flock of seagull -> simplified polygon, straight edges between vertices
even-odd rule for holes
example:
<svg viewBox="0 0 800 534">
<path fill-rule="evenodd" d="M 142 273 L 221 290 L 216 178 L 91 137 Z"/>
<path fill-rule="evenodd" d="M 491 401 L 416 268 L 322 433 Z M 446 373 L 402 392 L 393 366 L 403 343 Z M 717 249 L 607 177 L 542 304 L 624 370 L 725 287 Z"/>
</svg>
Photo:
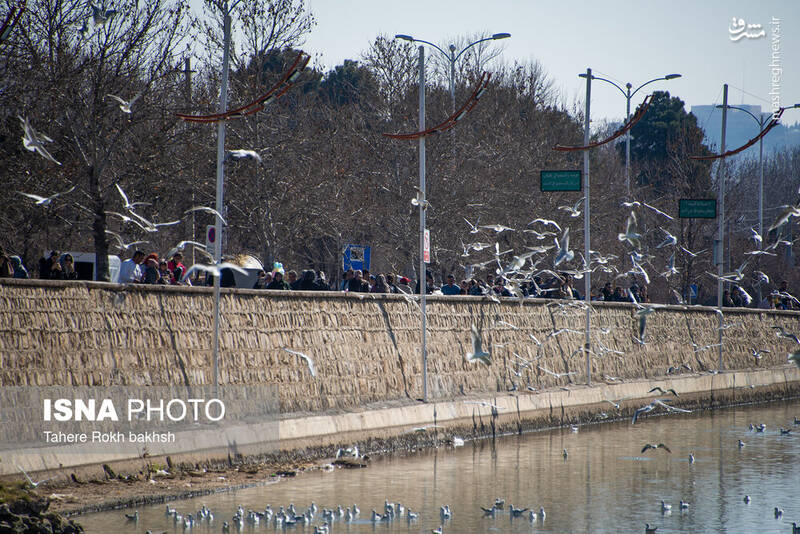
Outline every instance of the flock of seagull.
<svg viewBox="0 0 800 534">
<path fill-rule="evenodd" d="M 150 202 L 131 201 L 120 185 L 114 183 L 122 202 L 122 212 L 109 210 L 106 214 L 119 219 L 123 225 L 128 225 L 146 234 L 153 234 L 164 228 L 181 224 L 181 219 L 164 222 L 154 222 L 137 212 L 140 207 L 151 206 Z M 229 262 L 214 262 L 213 257 L 204 244 L 189 240 L 184 240 L 171 248 L 165 257 L 170 257 L 188 245 L 193 245 L 196 251 L 208 257 L 210 264 L 198 263 L 191 266 L 183 275 L 184 281 L 197 271 L 203 271 L 219 277 L 221 270 L 228 268 L 241 273 L 248 274 L 239 266 Z M 54 141 L 50 138 L 35 131 L 26 118 L 19 117 L 24 131 L 23 144 L 26 149 L 36 152 L 46 159 L 60 165 L 46 149 L 43 143 Z M 40 195 L 18 191 L 19 194 L 34 201 L 34 205 L 47 208 L 57 199 L 71 193 L 77 188 L 74 184 L 67 191 L 58 192 L 46 197 Z M 148 244 L 150 242 L 142 239 L 129 241 L 121 233 L 106 229 L 106 234 L 114 239 L 116 248 L 123 251 L 128 251 L 140 245 Z M 250 158 L 260 160 L 259 154 L 246 150 L 232 150 L 227 153 L 226 159 L 236 160 Z M 206 206 L 194 206 L 184 212 L 184 217 L 196 212 L 208 213 L 220 218 L 223 224 L 227 224 L 224 218 L 216 209 Z M 139 96 L 120 106 L 123 112 L 130 113 L 130 106 Z M 89 213 L 88 208 L 75 204 Z M 119 97 L 108 95 L 116 100 L 121 101 Z"/>
</svg>

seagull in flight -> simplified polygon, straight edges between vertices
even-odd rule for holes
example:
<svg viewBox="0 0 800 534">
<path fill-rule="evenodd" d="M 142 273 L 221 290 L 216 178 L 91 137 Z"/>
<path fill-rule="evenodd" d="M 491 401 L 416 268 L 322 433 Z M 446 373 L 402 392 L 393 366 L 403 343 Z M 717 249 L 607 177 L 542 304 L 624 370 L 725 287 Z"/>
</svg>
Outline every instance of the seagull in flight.
<svg viewBox="0 0 800 534">
<path fill-rule="evenodd" d="M 482 345 L 479 333 L 474 323 L 473 323 L 470 330 L 471 338 L 472 352 L 466 353 L 465 358 L 469 363 L 480 362 L 488 366 L 492 364 L 491 354 L 482 350 Z"/>
<path fill-rule="evenodd" d="M 528 223 L 529 226 L 536 223 L 541 223 L 546 226 L 553 226 L 557 231 L 561 231 L 561 227 L 558 224 L 558 223 L 552 220 L 540 218 L 537 218 Z"/>
<path fill-rule="evenodd" d="M 623 242 L 627 241 L 632 246 L 636 249 L 641 249 L 641 234 L 638 233 L 638 225 L 636 216 L 634 212 L 631 212 L 627 220 L 626 229 L 625 233 L 619 233 L 618 236 L 619 241 Z"/>
<path fill-rule="evenodd" d="M 473 234 L 477 233 L 480 231 L 478 227 L 473 224 L 468 220 L 465 218 L 464 217 L 465 222 L 469 225 L 470 229 L 470 233 Z"/>
<path fill-rule="evenodd" d="M 762 243 L 763 239 L 761 235 L 752 227 L 750 229 L 751 234 L 749 238 L 758 243 Z"/>
<path fill-rule="evenodd" d="M 27 480 L 30 485 L 34 488 L 38 487 L 39 485 L 44 483 L 51 479 L 49 478 L 44 480 L 38 481 L 33 481 L 27 473 L 19 466 L 15 464 L 15 465 L 23 474 Z"/>
<path fill-rule="evenodd" d="M 117 11 L 113 9 L 104 10 L 90 3 L 90 5 L 92 12 L 92 20 L 95 27 L 101 26 L 105 24 Z"/>
<path fill-rule="evenodd" d="M 665 240 L 655 248 L 659 249 L 668 246 L 673 246 L 677 244 L 677 238 L 665 229 L 660 228 L 666 235 Z"/>
<path fill-rule="evenodd" d="M 25 149 L 32 152 L 36 152 L 46 159 L 58 165 L 62 165 L 45 149 L 44 144 L 45 142 L 52 143 L 54 140 L 45 135 L 37 132 L 30 124 L 27 118 L 17 116 L 22 123 L 23 131 L 23 144 Z"/>
<path fill-rule="evenodd" d="M 154 223 L 148 220 L 142 216 L 129 209 L 129 213 L 138 219 L 142 223 L 138 225 L 144 230 L 151 233 L 157 232 L 161 227 L 166 227 L 175 225 L 180 224 L 181 220 L 177 220 L 164 223 Z"/>
<path fill-rule="evenodd" d="M 646 444 L 645 444 L 641 451 L 641 453 L 645 453 L 647 450 L 651 449 L 656 450 L 660 448 L 663 448 L 667 453 L 671 453 L 671 451 L 665 444 L 661 443 L 655 445 L 648 443 Z"/>
<path fill-rule="evenodd" d="M 635 411 L 632 420 L 631 424 L 635 424 L 639 416 L 644 413 L 648 413 L 654 410 L 658 407 L 663 407 L 669 412 L 689 413 L 692 411 L 678 408 L 672 406 L 666 403 L 659 399 L 654 399 L 651 403 L 640 408 Z"/>
<path fill-rule="evenodd" d="M 693 252 L 689 250 L 682 246 L 680 248 L 686 253 L 690 256 L 694 258 L 706 251 L 707 249 L 702 250 L 698 252 Z"/>
<path fill-rule="evenodd" d="M 185 240 L 180 242 L 174 247 L 168 251 L 167 256 L 169 258 L 173 257 L 176 253 L 183 250 L 186 245 L 192 245 L 201 249 L 204 250 L 206 249 L 206 245 L 195 241 Z"/>
<path fill-rule="evenodd" d="M 195 206 L 185 211 L 184 214 L 188 214 L 193 212 L 200 211 L 206 212 L 214 215 L 220 219 L 223 224 L 227 225 L 227 223 L 220 213 L 215 209 L 210 207 L 204 206 Z"/>
<path fill-rule="evenodd" d="M 574 257 L 574 252 L 569 249 L 569 228 L 567 227 L 564 231 L 560 241 L 554 239 L 557 248 L 556 255 L 554 262 L 554 268 L 564 261 L 571 261 Z"/>
<path fill-rule="evenodd" d="M 256 151 L 252 150 L 240 149 L 230 150 L 226 153 L 225 160 L 233 160 L 235 161 L 243 159 L 251 159 L 257 161 L 260 165 L 262 162 L 262 158 Z"/>
<path fill-rule="evenodd" d="M 303 359 L 307 365 L 310 373 L 314 379 L 316 377 L 316 373 L 313 360 L 305 354 L 285 347 L 281 347 L 284 351 L 290 354 L 295 355 Z"/>
<path fill-rule="evenodd" d="M 142 240 L 125 243 L 121 235 L 115 232 L 109 230 L 105 230 L 105 233 L 110 235 L 114 237 L 118 242 L 117 247 L 121 250 L 129 250 L 137 245 L 149 243 L 149 241 Z"/>
<path fill-rule="evenodd" d="M 651 205 L 644 202 L 636 201 L 630 202 L 623 202 L 621 205 L 627 208 L 638 207 L 642 206 L 647 208 L 661 215 L 670 220 L 674 220 L 674 218 L 666 213 Z"/>
<path fill-rule="evenodd" d="M 773 224 L 768 228 L 768 232 L 775 230 L 783 226 L 788 222 L 791 217 L 796 217 L 800 216 L 800 209 L 794 206 L 785 205 L 780 207 L 782 211 Z"/>
<path fill-rule="evenodd" d="M 48 197 L 44 197 L 33 194 L 26 193 L 17 191 L 19 194 L 25 196 L 34 200 L 36 205 L 47 207 L 51 204 L 54 199 L 62 195 L 68 194 L 73 191 L 77 187 L 73 186 L 66 191 L 57 193 Z"/>
<path fill-rule="evenodd" d="M 785 330 L 782 326 L 775 325 L 771 328 L 777 330 L 776 335 L 777 337 L 781 337 L 793 340 L 800 345 L 800 339 L 794 334 Z"/>
<path fill-rule="evenodd" d="M 495 231 L 497 233 L 501 233 L 504 231 L 514 231 L 514 229 L 500 224 L 496 224 L 492 225 L 482 225 L 477 227 L 480 228 L 487 229 Z"/>
<path fill-rule="evenodd" d="M 142 93 L 140 92 L 130 100 L 127 101 L 120 97 L 112 94 L 107 94 L 106 97 L 110 98 L 118 102 L 120 110 L 124 113 L 129 114 L 133 113 L 131 108 L 136 101 L 142 96 Z"/>
<path fill-rule="evenodd" d="M 583 197 L 577 201 L 573 206 L 559 206 L 558 209 L 569 212 L 571 217 L 579 217 L 582 213 L 580 209 L 581 204 L 586 199 Z"/>
<path fill-rule="evenodd" d="M 131 210 L 137 206 L 142 205 L 151 205 L 151 203 L 143 202 L 135 202 L 131 203 L 128 198 L 128 197 L 121 187 L 116 183 L 115 185 L 119 193 L 122 198 L 124 205 L 125 210 Z"/>
<path fill-rule="evenodd" d="M 667 389 L 666 391 L 659 386 L 655 386 L 657 387 L 652 388 L 648 393 L 658 392 L 661 395 L 665 395 L 668 393 L 670 393 L 677 397 L 679 396 L 675 390 L 673 389 Z"/>
<path fill-rule="evenodd" d="M 538 368 L 546 373 L 551 375 L 557 378 L 560 378 L 564 377 L 579 374 L 576 372 L 558 373 L 547 369 L 547 368 L 537 365 Z"/>
</svg>

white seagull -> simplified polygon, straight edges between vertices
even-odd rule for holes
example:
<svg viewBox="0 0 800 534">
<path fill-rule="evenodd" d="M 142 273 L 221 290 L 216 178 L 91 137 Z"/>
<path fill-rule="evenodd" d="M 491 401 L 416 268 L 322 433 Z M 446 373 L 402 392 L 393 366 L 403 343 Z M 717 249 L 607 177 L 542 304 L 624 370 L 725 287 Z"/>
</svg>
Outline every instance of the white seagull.
<svg viewBox="0 0 800 534">
<path fill-rule="evenodd" d="M 569 249 L 569 228 L 567 227 L 564 232 L 560 241 L 554 239 L 557 248 L 556 255 L 554 262 L 554 268 L 564 261 L 571 261 L 574 257 L 574 252 Z"/>
<path fill-rule="evenodd" d="M 23 131 L 23 144 L 25 149 L 32 152 L 36 152 L 46 159 L 58 165 L 62 165 L 45 149 L 44 145 L 45 142 L 52 143 L 54 140 L 45 135 L 37 132 L 30 124 L 27 118 L 17 116 L 22 123 Z"/>
<path fill-rule="evenodd" d="M 472 324 L 470 330 L 471 338 L 472 352 L 466 353 L 465 358 L 470 364 L 478 361 L 488 366 L 492 364 L 491 354 L 482 350 L 482 345 L 480 336 L 475 324 Z"/>
<path fill-rule="evenodd" d="M 214 276 L 220 276 L 221 270 L 228 268 L 245 275 L 249 274 L 238 265 L 227 262 L 221 262 L 223 263 L 213 265 L 196 263 L 187 270 L 182 279 L 184 281 L 189 278 L 192 273 L 196 271 L 203 271 L 211 274 Z"/>
<path fill-rule="evenodd" d="M 561 227 L 555 221 L 547 219 L 539 218 L 537 218 L 528 223 L 528 225 L 531 225 L 537 223 L 541 223 L 546 226 L 553 226 L 557 231 L 561 231 Z"/>
<path fill-rule="evenodd" d="M 135 202 L 131 203 L 128 198 L 128 197 L 119 185 L 117 182 L 115 185 L 119 193 L 122 198 L 124 205 L 125 210 L 131 210 L 135 207 L 141 205 L 151 205 L 151 203 L 143 202 Z"/>
<path fill-rule="evenodd" d="M 638 225 L 636 216 L 634 212 L 631 212 L 627 220 L 626 229 L 625 233 L 619 233 L 618 236 L 619 241 L 626 241 L 636 249 L 641 249 L 641 234 L 638 233 Z"/>
<path fill-rule="evenodd" d="M 70 193 L 77 187 L 73 186 L 66 191 L 57 193 L 48 197 L 44 197 L 33 194 L 26 193 L 18 191 L 19 194 L 30 198 L 35 200 L 35 205 L 46 207 L 50 205 L 53 200 L 58 197 Z"/>
<path fill-rule="evenodd" d="M 580 209 L 581 204 L 585 199 L 585 197 L 581 197 L 573 206 L 559 206 L 558 209 L 569 212 L 571 217 L 579 217 L 582 213 Z"/>
<path fill-rule="evenodd" d="M 131 106 L 142 96 L 142 93 L 140 92 L 130 100 L 125 100 L 118 96 L 112 94 L 108 94 L 105 96 L 113 99 L 118 102 L 120 110 L 124 113 L 131 114 L 132 112 Z"/>
<path fill-rule="evenodd" d="M 38 481 L 33 481 L 25 471 L 24 469 L 23 469 L 19 466 L 15 464 L 15 465 L 23 474 L 27 480 L 30 485 L 34 488 L 35 488 L 39 485 L 51 479 L 49 478 L 44 480 Z"/>
<path fill-rule="evenodd" d="M 192 212 L 201 211 L 209 213 L 219 217 L 219 218 L 223 224 L 227 225 L 227 223 L 221 214 L 215 209 L 210 207 L 204 206 L 195 206 L 185 211 L 184 214 L 188 214 Z"/>
<path fill-rule="evenodd" d="M 310 357 L 303 353 L 296 351 L 290 349 L 285 347 L 281 347 L 284 351 L 290 354 L 295 355 L 301 358 L 305 361 L 308 366 L 311 376 L 315 378 L 316 377 L 316 373 L 313 361 Z"/>
<path fill-rule="evenodd" d="M 237 149 L 235 150 L 229 150 L 226 155 L 225 160 L 232 160 L 251 159 L 257 161 L 259 164 L 262 163 L 262 159 L 260 155 L 254 150 Z"/>
</svg>

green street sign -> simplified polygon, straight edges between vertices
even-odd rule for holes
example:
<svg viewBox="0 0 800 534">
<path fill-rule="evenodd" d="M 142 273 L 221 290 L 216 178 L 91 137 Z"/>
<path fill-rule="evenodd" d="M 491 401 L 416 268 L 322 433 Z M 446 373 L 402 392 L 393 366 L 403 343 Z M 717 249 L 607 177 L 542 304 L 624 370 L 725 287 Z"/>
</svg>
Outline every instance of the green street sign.
<svg viewBox="0 0 800 534">
<path fill-rule="evenodd" d="M 542 170 L 540 173 L 540 192 L 582 191 L 582 172 L 579 170 Z"/>
<path fill-rule="evenodd" d="M 679 218 L 695 218 L 714 219 L 717 215 L 717 208 L 716 199 L 679 199 Z"/>
</svg>

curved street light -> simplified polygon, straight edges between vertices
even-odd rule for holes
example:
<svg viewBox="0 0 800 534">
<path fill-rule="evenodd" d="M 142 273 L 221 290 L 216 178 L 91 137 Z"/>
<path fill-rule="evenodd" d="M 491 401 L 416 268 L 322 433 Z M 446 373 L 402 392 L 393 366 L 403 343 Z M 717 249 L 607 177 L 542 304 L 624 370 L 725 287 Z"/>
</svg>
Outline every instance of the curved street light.
<svg viewBox="0 0 800 534">
<path fill-rule="evenodd" d="M 428 44 L 441 53 L 446 57 L 450 64 L 450 77 L 451 113 L 455 111 L 455 63 L 467 50 L 473 46 L 485 41 L 505 39 L 511 37 L 511 33 L 496 33 L 488 37 L 483 38 L 469 44 L 456 53 L 456 47 L 453 43 L 449 46 L 450 54 L 432 42 L 421 39 L 414 38 L 413 36 L 402 34 L 395 35 L 395 38 L 411 42 L 418 42 Z"/>
<path fill-rule="evenodd" d="M 667 74 L 667 75 L 650 80 L 640 85 L 632 91 L 632 84 L 627 82 L 625 86 L 627 91 L 623 89 L 620 85 L 608 79 L 592 75 L 592 79 L 597 80 L 604 81 L 616 87 L 623 95 L 626 99 L 627 103 L 626 112 L 626 123 L 630 118 L 630 105 L 632 97 L 641 89 L 647 85 L 654 82 L 664 80 L 670 80 L 682 77 L 682 75 L 677 73 Z M 626 161 L 625 166 L 626 188 L 628 199 L 630 201 L 630 180 L 629 176 L 630 160 L 630 130 L 626 135 Z M 579 77 L 585 78 L 587 74 L 582 72 Z"/>
</svg>

